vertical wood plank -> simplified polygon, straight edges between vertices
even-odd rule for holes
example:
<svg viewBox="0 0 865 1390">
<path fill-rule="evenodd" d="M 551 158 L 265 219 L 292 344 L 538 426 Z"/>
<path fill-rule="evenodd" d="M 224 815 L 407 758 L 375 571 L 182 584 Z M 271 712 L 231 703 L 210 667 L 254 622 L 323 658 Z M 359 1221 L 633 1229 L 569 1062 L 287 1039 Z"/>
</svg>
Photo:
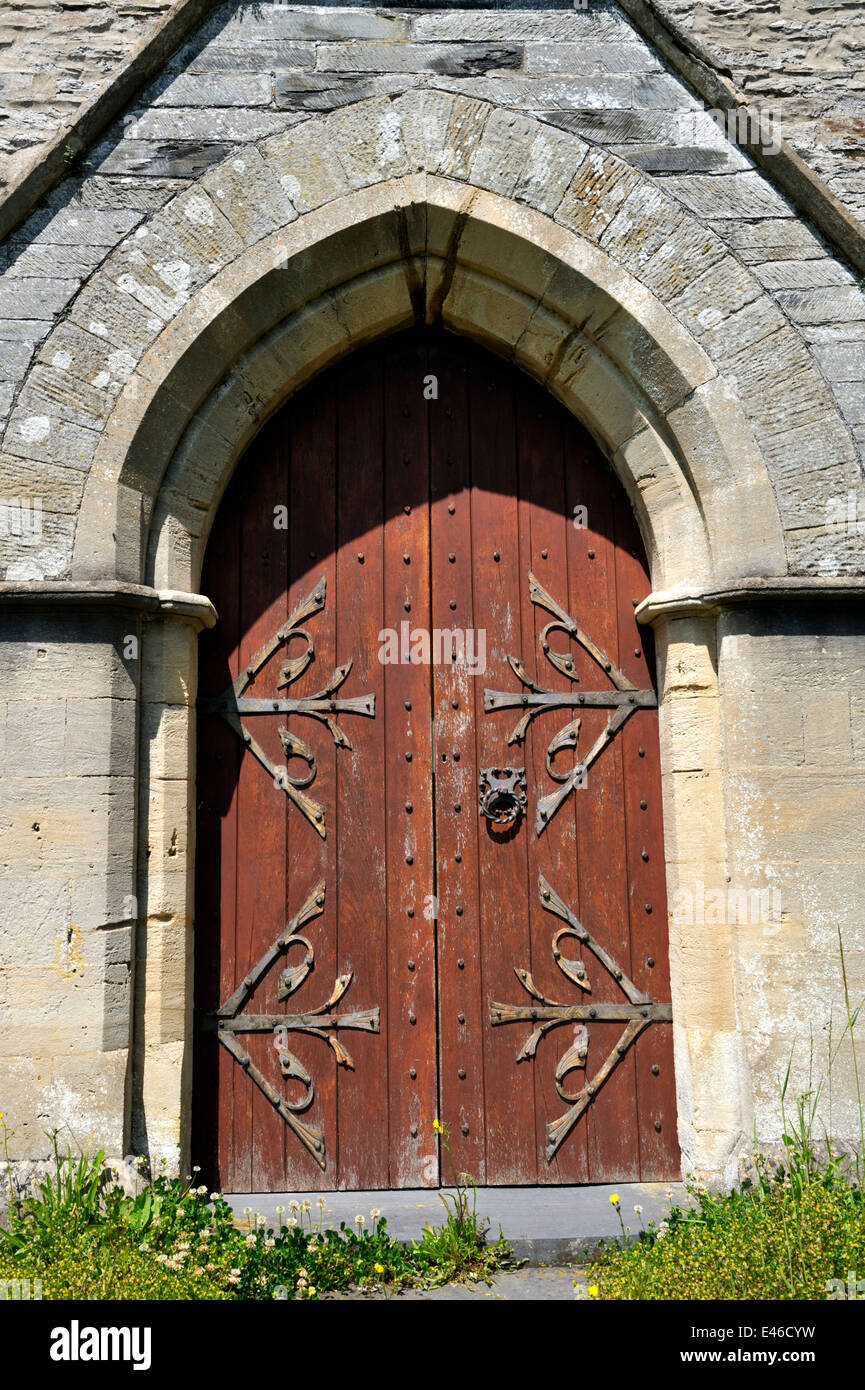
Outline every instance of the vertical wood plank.
<svg viewBox="0 0 865 1390">
<path fill-rule="evenodd" d="M 581 874 L 580 915 L 584 924 L 624 970 L 630 974 L 631 958 L 623 805 L 622 733 L 617 734 L 592 765 L 577 804 L 579 853 Z M 573 596 L 572 616 L 614 663 L 617 659 L 616 563 L 613 518 L 614 479 L 607 463 L 574 424 L 572 430 L 575 450 L 589 445 L 582 481 L 583 497 L 578 500 L 587 510 L 587 525 L 584 529 L 571 528 L 572 563 L 582 583 Z M 638 1146 L 633 1119 L 636 1105 L 633 1051 L 621 1060 L 585 1115 L 589 1178 L 591 1182 L 637 1180 L 639 1171 Z M 625 1025 L 594 1023 L 589 1028 L 588 1076 L 594 1075 L 618 1041 Z M 619 985 L 597 961 L 587 961 L 593 986 L 591 1003 L 627 1002 Z M 611 690 L 613 684 L 595 660 L 584 652 L 578 660 L 578 672 L 586 690 Z M 581 749 L 588 751 L 611 717 L 611 710 L 586 711 L 580 742 Z"/>
<path fill-rule="evenodd" d="M 387 811 L 388 957 L 389 990 L 387 1047 L 390 1082 L 390 1183 L 391 1187 L 435 1186 L 439 1181 L 438 1150 L 433 1122 L 437 1112 L 435 919 L 425 914 L 435 893 L 430 714 L 430 671 L 427 665 L 400 662 L 384 666 L 384 710 L 387 756 L 383 789 Z M 402 636 L 402 624 L 428 630 L 430 622 L 429 541 L 429 451 L 423 381 L 426 370 L 426 345 L 423 339 L 387 345 L 383 353 L 385 416 L 384 449 L 385 486 L 384 589 L 384 625 Z"/>
<path fill-rule="evenodd" d="M 439 1083 L 442 1122 L 448 1126 L 455 1171 L 469 1173 L 478 1182 L 486 1182 L 483 1041 L 488 1024 L 484 1014 L 478 892 L 477 768 L 474 735 L 474 701 L 476 678 L 471 675 L 453 632 L 473 626 L 472 568 L 473 564 L 466 354 L 456 345 L 435 345 L 430 354 L 430 370 L 438 380 L 438 399 L 430 403 L 432 625 L 441 645 L 433 666 L 433 753 L 435 769 L 435 828 L 438 877 Z M 454 1174 L 443 1172 L 443 1181 L 454 1182 Z"/>
<path fill-rule="evenodd" d="M 322 577 L 327 585 L 326 607 L 309 620 L 307 627 L 314 644 L 314 660 L 290 688 L 291 697 L 311 696 L 325 685 L 342 658 L 336 643 L 336 616 L 339 600 L 336 569 L 336 405 L 332 379 L 325 377 L 312 383 L 291 405 L 290 518 L 290 582 L 287 609 L 289 613 L 310 594 Z M 294 805 L 288 810 L 288 916 L 296 914 L 317 882 L 325 880 L 325 911 L 303 929 L 315 951 L 314 971 L 290 1000 L 291 1008 L 316 1007 L 327 1000 L 340 969 L 337 947 L 338 895 L 333 847 L 339 842 L 336 797 L 336 751 L 328 729 L 312 719 L 289 717 L 286 724 L 313 748 L 318 772 L 308 792 L 324 809 L 327 838 L 322 840 Z M 327 1167 L 323 1172 L 292 1134 L 286 1136 L 286 1189 L 307 1191 L 332 1190 L 339 1181 L 339 1134 L 337 1124 L 337 1068 L 333 1053 L 324 1040 L 299 1033 L 289 1036 L 289 1046 L 315 1081 L 314 1104 L 302 1113 L 305 1121 L 324 1131 Z M 296 657 L 303 648 L 297 641 L 288 652 Z M 294 776 L 306 765 L 288 764 Z M 285 1093 L 298 1096 L 297 1089 Z"/>
<path fill-rule="evenodd" d="M 589 636 L 615 660 L 616 652 L 605 646 L 614 630 L 604 617 L 615 600 L 613 540 L 613 476 L 590 437 L 573 421 L 568 421 L 565 432 L 570 586 L 567 609 Z M 618 919 L 627 931 L 627 912 L 621 896 L 623 851 L 613 742 L 588 771 L 586 786 L 574 793 L 580 878 L 577 914 L 594 936 L 617 955 L 616 938 L 611 924 Z M 603 1181 L 607 1171 L 613 1181 L 623 1176 L 621 1149 L 633 1144 L 630 1127 L 621 1113 L 622 1100 L 604 1093 L 612 1083 L 606 1084 L 580 1124 L 584 1131 L 587 1154 L 587 1174 L 591 1181 Z M 622 1033 L 622 1025 L 591 1024 L 585 1081 L 591 1080 Z M 590 953 L 583 953 L 592 990 L 587 1002 L 622 1002 L 624 997 L 618 985 Z M 577 644 L 572 644 L 572 654 L 579 681 L 576 688 L 588 691 L 612 689 L 612 684 L 599 664 Z M 587 753 L 609 720 L 611 711 L 603 709 L 581 712 L 579 755 Z"/>
<path fill-rule="evenodd" d="M 531 652 L 526 652 L 527 668 L 543 688 L 568 691 L 571 683 L 541 655 L 541 634 L 552 616 L 529 602 L 527 571 L 532 570 L 558 602 L 563 602 L 568 592 L 568 557 L 565 512 L 566 499 L 563 454 L 564 414 L 549 395 L 527 381 L 519 387 L 518 424 L 521 507 L 526 533 L 521 539 L 525 577 L 523 593 L 524 622 L 531 641 Z M 546 751 L 552 737 L 569 721 L 569 711 L 556 710 L 533 719 L 527 738 L 527 764 L 532 768 L 533 790 L 528 846 L 532 935 L 532 972 L 536 985 L 547 997 L 575 1002 L 576 991 L 557 968 L 552 953 L 552 939 L 559 924 L 540 905 L 537 884 L 541 872 L 567 903 L 577 900 L 578 891 L 575 811 L 577 792 L 568 799 L 539 836 L 534 825 L 538 800 L 555 788 L 546 770 Z M 563 1113 L 567 1107 L 555 1087 L 555 1065 L 574 1040 L 572 1026 L 563 1026 L 548 1033 L 539 1046 L 535 1062 L 536 1130 L 539 1157 L 538 1178 L 540 1183 L 586 1181 L 585 1133 L 579 1125 L 550 1161 L 545 1156 L 546 1124 Z M 566 652 L 568 638 L 559 633 L 551 634 L 551 646 Z M 559 754 L 554 765 L 558 772 L 571 766 L 572 753 Z M 566 1087 L 580 1088 L 582 1077 L 579 1072 L 566 1076 Z"/>
<path fill-rule="evenodd" d="M 516 681 L 507 656 L 521 656 L 525 646 L 521 625 L 521 600 L 528 579 L 520 567 L 515 422 L 513 377 L 497 359 L 474 350 L 471 355 L 470 402 L 474 600 L 473 619 L 477 632 L 485 634 L 486 672 L 474 680 L 474 714 L 478 769 L 525 765 L 525 746 L 506 742 L 518 714 L 512 710 L 485 715 L 483 689 L 512 690 Z M 532 830 L 532 804 L 513 830 L 497 831 L 484 819 L 478 819 L 478 883 L 481 959 L 487 1183 L 501 1185 L 531 1184 L 537 1180 L 538 1156 L 535 1127 L 533 1062 L 514 1060 L 531 1028 L 490 1027 L 490 1001 L 511 1002 L 523 995 L 513 970 L 531 964 L 529 896 L 534 891 L 529 879 L 528 846 Z"/>
<path fill-rule="evenodd" d="M 656 1002 L 670 1002 L 669 951 L 658 723 L 657 710 L 638 710 L 621 731 L 624 782 L 623 813 L 628 866 L 632 978 Z M 634 1129 L 639 1143 L 640 1180 L 660 1182 L 679 1171 L 680 1159 L 677 1131 L 672 1025 L 655 1023 L 639 1038 L 633 1048 L 637 1093 Z M 618 493 L 615 511 L 619 667 L 642 690 L 654 685 L 654 644 L 651 629 L 638 627 L 633 610 L 651 589 L 638 525 L 623 493 Z"/>
<path fill-rule="evenodd" d="M 338 463 L 337 486 L 338 534 L 336 632 L 339 659 L 352 661 L 352 669 L 340 693 L 348 696 L 373 692 L 376 702 L 375 718 L 345 716 L 340 724 L 352 744 L 351 750 L 340 750 L 336 759 L 337 815 L 333 831 L 331 864 L 337 905 L 339 972 L 354 976 L 341 1008 L 349 1010 L 380 1008 L 382 1032 L 345 1031 L 340 1038 L 353 1060 L 353 1070 L 340 1069 L 337 1080 L 337 1105 L 340 1142 L 339 1188 L 376 1189 L 388 1186 L 388 987 L 386 809 L 380 777 L 389 753 L 386 738 L 384 698 L 384 669 L 378 659 L 380 634 L 383 624 L 383 489 L 382 485 L 383 371 L 380 355 L 350 358 L 338 374 Z"/>
<path fill-rule="evenodd" d="M 287 532 L 274 527 L 274 507 L 284 501 L 285 471 L 280 427 L 276 422 L 260 433 L 246 467 L 246 491 L 241 520 L 240 563 L 240 664 L 245 666 L 286 617 Z M 238 811 L 237 944 L 239 973 L 237 983 L 254 966 L 282 930 L 285 895 L 285 796 L 253 757 L 247 753 L 240 767 Z M 284 1124 L 260 1090 L 236 1067 L 235 1093 L 238 1173 L 249 1174 L 243 1188 L 249 1191 L 269 1191 L 283 1182 Z M 272 1084 L 280 1085 L 280 1076 L 272 1035 L 242 1035 L 241 1039 L 253 1062 Z M 276 1012 L 278 968 L 269 970 L 244 1005 L 245 1012 Z M 283 759 L 274 719 L 246 717 L 253 736 L 278 766 Z M 245 692 L 251 698 L 276 697 L 280 662 L 277 655 L 262 668 Z M 245 865 L 255 866 L 254 872 L 243 872 Z"/>
</svg>

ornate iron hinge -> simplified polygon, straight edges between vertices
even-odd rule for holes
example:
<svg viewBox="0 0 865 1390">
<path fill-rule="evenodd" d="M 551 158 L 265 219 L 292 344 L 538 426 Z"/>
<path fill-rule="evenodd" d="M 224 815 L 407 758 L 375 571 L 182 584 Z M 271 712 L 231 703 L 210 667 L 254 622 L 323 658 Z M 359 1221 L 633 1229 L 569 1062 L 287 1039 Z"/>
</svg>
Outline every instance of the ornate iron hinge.
<svg viewBox="0 0 865 1390">
<path fill-rule="evenodd" d="M 574 1023 L 574 1042 L 560 1058 L 554 1075 L 557 1094 L 572 1107 L 563 1115 L 546 1125 L 546 1159 L 550 1162 L 565 1139 L 639 1034 L 652 1023 L 672 1021 L 672 1004 L 653 1001 L 635 985 L 604 948 L 598 943 L 540 874 L 538 882 L 542 907 L 567 923 L 552 938 L 552 955 L 560 971 L 581 990 L 590 993 L 591 989 L 584 963 L 562 956 L 558 943 L 565 937 L 574 937 L 598 959 L 620 986 L 628 1002 L 624 1004 L 609 1003 L 565 1005 L 549 999 L 540 992 L 528 970 L 514 966 L 514 971 L 521 985 L 536 1003 L 530 1006 L 490 1002 L 491 1026 L 523 1021 L 537 1024 L 517 1054 L 517 1063 L 534 1058 L 539 1043 L 548 1031 L 563 1024 Z M 566 1074 L 578 1068 L 585 1070 L 589 1044 L 587 1024 L 591 1022 L 625 1022 L 626 1026 L 619 1040 L 595 1075 L 577 1094 L 568 1094 L 563 1085 Z"/>
<path fill-rule="evenodd" d="M 318 832 L 322 839 L 326 838 L 325 810 L 305 792 L 318 774 L 314 754 L 305 741 L 284 726 L 277 727 L 286 759 L 299 758 L 306 763 L 309 770 L 306 775 L 292 777 L 285 767 L 278 767 L 267 755 L 243 723 L 241 716 L 273 714 L 301 715 L 319 720 L 327 725 L 336 746 L 349 749 L 352 745 L 334 717 L 338 714 L 353 714 L 375 717 L 375 694 L 336 699 L 335 693 L 345 681 L 352 667 L 351 661 L 337 667 L 325 687 L 310 696 L 284 699 L 246 698 L 244 692 L 257 674 L 279 647 L 297 637 L 306 638 L 306 651 L 283 663 L 278 688 L 288 687 L 300 677 L 314 659 L 314 642 L 301 623 L 324 608 L 326 603 L 326 580 L 322 577 L 311 594 L 294 611 L 289 618 L 257 653 L 231 686 L 218 697 L 200 699 L 199 708 L 205 712 L 219 714 L 235 731 L 254 756 Z"/>
<path fill-rule="evenodd" d="M 239 1063 L 323 1170 L 326 1166 L 326 1149 L 324 1133 L 299 1119 L 296 1114 L 310 1107 L 314 1098 L 314 1081 L 299 1058 L 288 1049 L 286 1039 L 290 1032 L 301 1032 L 324 1039 L 333 1050 L 338 1065 L 353 1069 L 353 1060 L 337 1036 L 338 1031 L 352 1029 L 376 1033 L 380 1032 L 380 1009 L 376 1008 L 340 1014 L 332 1011 L 351 985 L 352 972 L 337 977 L 329 998 L 317 1008 L 294 1014 L 242 1014 L 239 1009 L 271 965 L 281 954 L 298 945 L 304 948 L 304 957 L 298 964 L 284 968 L 279 977 L 278 999 L 284 1000 L 300 988 L 314 967 L 314 949 L 308 939 L 300 934 L 300 928 L 324 912 L 325 884 L 322 880 L 312 891 L 300 910 L 268 949 L 230 997 L 216 1012 L 204 1016 L 205 1027 L 216 1030 L 219 1041 Z M 298 1101 L 291 1102 L 282 1097 L 252 1060 L 236 1035 L 257 1032 L 274 1033 L 282 1076 L 301 1081 L 306 1091 Z"/>
<path fill-rule="evenodd" d="M 552 614 L 554 619 L 545 626 L 540 636 L 541 649 L 552 666 L 574 683 L 578 680 L 572 655 L 551 649 L 547 634 L 557 629 L 576 640 L 606 672 L 615 690 L 585 692 L 547 690 L 531 680 L 521 659 L 509 655 L 508 662 L 518 679 L 532 694 L 484 690 L 484 708 L 487 714 L 503 708 L 522 708 L 524 712 L 509 736 L 508 743 L 523 742 L 531 721 L 545 711 L 560 708 L 612 708 L 615 712 L 588 752 L 566 773 L 558 773 L 552 765 L 556 754 L 566 748 L 578 749 L 581 720 L 576 717 L 558 732 L 548 746 L 545 759 L 547 771 L 552 779 L 560 784 L 555 791 L 539 800 L 535 827 L 538 836 L 544 831 L 571 791 L 581 784 L 589 767 L 637 708 L 657 707 L 657 698 L 653 690 L 640 690 L 620 671 L 541 585 L 532 572 L 528 572 L 530 601 Z"/>
</svg>

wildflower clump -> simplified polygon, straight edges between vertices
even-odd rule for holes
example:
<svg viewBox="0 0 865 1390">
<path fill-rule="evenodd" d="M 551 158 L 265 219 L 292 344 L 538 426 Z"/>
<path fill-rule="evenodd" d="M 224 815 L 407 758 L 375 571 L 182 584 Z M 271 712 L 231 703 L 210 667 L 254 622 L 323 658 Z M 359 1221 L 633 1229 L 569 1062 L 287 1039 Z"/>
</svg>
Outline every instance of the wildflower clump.
<svg viewBox="0 0 865 1390">
<path fill-rule="evenodd" d="M 40 1281 L 42 1299 L 234 1300 L 317 1299 L 332 1291 L 351 1288 L 397 1289 L 409 1285 L 434 1285 L 455 1278 L 481 1277 L 506 1261 L 509 1251 L 502 1241 L 486 1248 L 482 1232 L 464 1206 L 459 1227 L 428 1228 L 420 1242 L 405 1244 L 391 1238 L 379 1208 L 356 1214 L 350 1227 L 342 1221 L 337 1231 L 314 1222 L 311 1199 L 293 1199 L 276 1207 L 276 1226 L 247 1206 L 239 1219 L 223 1195 L 197 1183 L 197 1168 L 185 1179 L 169 1177 L 163 1170 L 152 1178 L 146 1160 L 136 1163 L 142 1188 L 134 1197 L 125 1192 L 100 1152 L 92 1157 L 60 1152 L 54 1137 L 54 1170 L 30 1194 L 13 1199 L 8 1230 L 0 1229 L 0 1280 Z M 321 1220 L 326 1199 L 319 1197 L 315 1203 Z"/>
<path fill-rule="evenodd" d="M 622 1240 L 605 1249 L 596 1268 L 600 1298 L 622 1300 L 822 1300 L 830 1295 L 833 1280 L 846 1280 L 849 1271 L 865 1269 L 865 1196 L 857 1183 L 846 1180 L 836 1167 L 803 1175 L 756 1160 L 757 1180 L 747 1179 L 730 1194 L 715 1196 L 691 1186 L 692 1209 L 674 1206 L 664 1221 L 650 1225 L 640 1240 Z"/>
</svg>

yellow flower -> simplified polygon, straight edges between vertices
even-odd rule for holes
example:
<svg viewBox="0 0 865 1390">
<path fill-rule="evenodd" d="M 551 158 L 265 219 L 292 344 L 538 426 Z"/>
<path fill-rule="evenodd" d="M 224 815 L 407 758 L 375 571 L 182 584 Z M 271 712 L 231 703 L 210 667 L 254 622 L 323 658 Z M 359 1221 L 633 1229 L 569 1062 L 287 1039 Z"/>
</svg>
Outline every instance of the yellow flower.
<svg viewBox="0 0 865 1390">
<path fill-rule="evenodd" d="M 434 1130 L 440 1133 L 443 1133 L 443 1128 L 438 1118 L 434 1118 L 433 1122 L 433 1126 Z"/>
<path fill-rule="evenodd" d="M 377 1262 L 374 1265 L 374 1271 L 378 1274 L 384 1274 L 385 1270 L 383 1265 Z"/>
<path fill-rule="evenodd" d="M 609 1198 L 611 1204 L 618 1205 L 620 1201 L 619 1194 L 617 1193 L 612 1193 Z"/>
<path fill-rule="evenodd" d="M 590 1285 L 592 1286 L 588 1286 L 588 1292 L 589 1298 L 594 1299 L 598 1299 L 599 1295 L 599 1286 L 595 1285 Z"/>
</svg>

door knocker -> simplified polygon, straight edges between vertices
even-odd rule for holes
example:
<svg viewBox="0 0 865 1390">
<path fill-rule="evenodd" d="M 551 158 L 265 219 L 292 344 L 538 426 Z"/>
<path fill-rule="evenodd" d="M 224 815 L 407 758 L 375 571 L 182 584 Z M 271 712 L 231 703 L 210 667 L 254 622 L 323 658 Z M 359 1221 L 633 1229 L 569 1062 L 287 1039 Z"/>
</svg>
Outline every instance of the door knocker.
<svg viewBox="0 0 865 1390">
<path fill-rule="evenodd" d="M 481 814 L 499 828 L 508 828 L 514 825 L 527 808 L 526 781 L 525 768 L 486 768 L 480 770 L 479 779 L 480 794 L 479 801 Z"/>
</svg>

